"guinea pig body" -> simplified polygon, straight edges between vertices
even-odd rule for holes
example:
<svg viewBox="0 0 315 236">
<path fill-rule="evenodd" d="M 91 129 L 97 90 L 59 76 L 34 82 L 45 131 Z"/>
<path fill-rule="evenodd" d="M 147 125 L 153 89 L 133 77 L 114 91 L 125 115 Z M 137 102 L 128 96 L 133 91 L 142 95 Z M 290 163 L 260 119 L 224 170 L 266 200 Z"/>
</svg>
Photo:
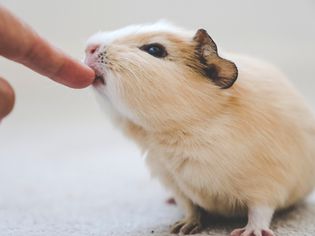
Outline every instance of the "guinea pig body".
<svg viewBox="0 0 315 236">
<path fill-rule="evenodd" d="M 284 76 L 273 67 L 265 63 L 245 56 L 230 54 L 219 54 L 216 45 L 204 30 L 199 30 L 196 34 L 168 26 L 153 25 L 131 28 L 109 34 L 99 34 L 90 39 L 88 49 L 87 62 L 104 81 L 95 86 L 102 98 L 107 101 L 115 122 L 128 136 L 135 140 L 147 155 L 146 160 L 152 174 L 174 193 L 176 201 L 185 209 L 185 218 L 174 225 L 172 229 L 174 233 L 195 233 L 201 230 L 201 209 L 226 216 L 248 215 L 248 224 L 243 228 L 233 230 L 232 236 L 273 235 L 269 227 L 274 211 L 288 207 L 301 200 L 312 191 L 315 184 L 315 118 L 309 107 Z M 91 47 L 100 51 L 95 55 L 95 51 L 91 54 Z"/>
</svg>

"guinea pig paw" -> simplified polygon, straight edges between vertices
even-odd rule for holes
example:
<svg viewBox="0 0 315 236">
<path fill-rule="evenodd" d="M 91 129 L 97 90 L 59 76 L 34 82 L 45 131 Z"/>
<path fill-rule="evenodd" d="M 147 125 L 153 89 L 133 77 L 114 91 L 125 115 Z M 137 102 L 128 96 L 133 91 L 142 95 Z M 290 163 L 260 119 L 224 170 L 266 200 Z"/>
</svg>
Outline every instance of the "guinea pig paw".
<svg viewBox="0 0 315 236">
<path fill-rule="evenodd" d="M 171 228 L 171 233 L 174 234 L 185 235 L 190 234 L 194 234 L 198 233 L 202 230 L 202 226 L 200 220 L 192 219 L 188 220 L 184 219 L 175 223 Z"/>
<path fill-rule="evenodd" d="M 231 232 L 230 236 L 275 236 L 272 230 L 268 229 L 258 229 L 246 228 L 246 227 L 244 228 L 236 229 Z"/>
</svg>

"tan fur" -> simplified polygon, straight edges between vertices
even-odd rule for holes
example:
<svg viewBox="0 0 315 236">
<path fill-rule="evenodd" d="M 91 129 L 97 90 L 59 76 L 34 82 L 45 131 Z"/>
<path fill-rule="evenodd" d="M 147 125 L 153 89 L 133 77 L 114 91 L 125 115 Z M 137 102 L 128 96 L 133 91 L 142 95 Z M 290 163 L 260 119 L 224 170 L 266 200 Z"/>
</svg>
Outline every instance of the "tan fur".
<svg viewBox="0 0 315 236">
<path fill-rule="evenodd" d="M 128 136 L 135 140 L 147 155 L 147 163 L 153 175 L 160 179 L 163 184 L 173 191 L 175 197 L 185 208 L 188 216 L 194 214 L 194 206 L 199 206 L 211 212 L 229 216 L 245 214 L 250 206 L 265 205 L 275 209 L 285 208 L 301 200 L 313 189 L 315 182 L 315 122 L 313 114 L 300 96 L 284 76 L 271 66 L 265 63 L 243 56 L 227 54 L 221 56 L 235 63 L 238 69 L 238 79 L 231 88 L 221 89 L 210 80 L 187 64 L 198 64 L 194 54 L 193 34 L 184 31 L 170 32 L 159 31 L 134 34 L 119 38 L 106 45 L 107 56 L 110 63 L 105 79 L 107 84 L 115 83 L 118 89 L 116 94 L 136 118 L 127 117 L 113 105 L 112 110 L 116 115 L 116 121 Z M 159 59 L 137 49 L 144 43 L 158 42 L 166 46 L 170 57 L 163 59 Z M 108 95 L 108 100 L 115 99 Z"/>
</svg>

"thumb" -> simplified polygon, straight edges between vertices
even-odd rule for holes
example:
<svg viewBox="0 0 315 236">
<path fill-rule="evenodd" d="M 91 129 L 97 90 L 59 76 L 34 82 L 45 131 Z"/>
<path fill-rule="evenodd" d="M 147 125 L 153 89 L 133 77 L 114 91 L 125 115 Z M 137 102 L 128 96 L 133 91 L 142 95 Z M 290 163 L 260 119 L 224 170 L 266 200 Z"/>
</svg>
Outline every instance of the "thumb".
<svg viewBox="0 0 315 236">
<path fill-rule="evenodd" d="M 13 89 L 9 83 L 5 80 L 0 77 L 0 120 L 9 114 L 12 110 L 14 105 L 15 99 L 15 94 Z"/>
</svg>

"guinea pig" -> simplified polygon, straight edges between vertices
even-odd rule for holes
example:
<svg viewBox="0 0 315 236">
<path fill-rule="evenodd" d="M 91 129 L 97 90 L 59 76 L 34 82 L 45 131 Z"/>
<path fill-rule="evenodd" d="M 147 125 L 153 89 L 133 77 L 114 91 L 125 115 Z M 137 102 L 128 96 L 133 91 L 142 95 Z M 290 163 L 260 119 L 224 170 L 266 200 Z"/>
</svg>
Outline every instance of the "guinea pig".
<svg viewBox="0 0 315 236">
<path fill-rule="evenodd" d="M 275 234 L 269 227 L 275 211 L 286 208 L 300 201 L 311 192 L 315 184 L 315 122 L 314 115 L 308 105 L 282 73 L 267 63 L 245 56 L 221 52 L 206 30 L 189 31 L 162 22 L 154 24 L 131 26 L 111 32 L 101 32 L 92 36 L 87 42 L 85 63 L 95 70 L 97 77 L 94 83 L 94 87 L 110 113 L 115 124 L 137 143 L 146 154 L 146 161 L 153 176 L 157 177 L 161 183 L 171 190 L 177 202 L 185 211 L 185 218 L 174 224 L 171 233 L 192 234 L 203 230 L 202 211 L 227 216 L 248 216 L 247 225 L 232 232 L 231 236 L 270 236 Z"/>
</svg>

